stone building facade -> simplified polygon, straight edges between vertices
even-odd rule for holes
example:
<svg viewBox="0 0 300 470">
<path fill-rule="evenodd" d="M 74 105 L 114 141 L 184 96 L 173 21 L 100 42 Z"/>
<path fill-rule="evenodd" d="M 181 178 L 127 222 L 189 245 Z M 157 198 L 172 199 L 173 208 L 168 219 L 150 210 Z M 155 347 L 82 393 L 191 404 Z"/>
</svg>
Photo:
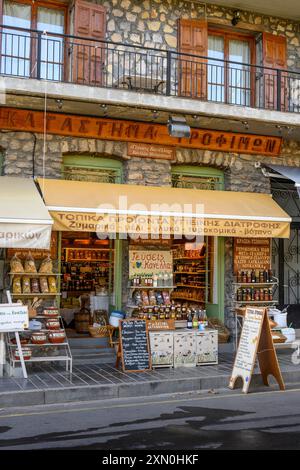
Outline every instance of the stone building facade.
<svg viewBox="0 0 300 470">
<path fill-rule="evenodd" d="M 255 162 L 279 164 L 300 168 L 300 144 L 294 141 L 284 142 L 280 157 L 267 157 L 260 155 L 234 154 L 223 152 L 215 152 L 204 150 L 177 148 L 174 161 L 132 157 L 127 155 L 127 144 L 123 142 L 109 141 L 97 139 L 88 139 L 73 137 L 64 137 L 48 134 L 45 141 L 43 134 L 20 132 L 10 132 L 2 130 L 0 134 L 0 149 L 3 155 L 3 175 L 26 177 L 33 177 L 44 176 L 48 178 L 62 178 L 63 157 L 69 155 L 83 155 L 116 159 L 123 162 L 124 183 L 154 186 L 171 186 L 171 168 L 177 165 L 186 165 L 218 168 L 224 172 L 224 186 L 227 191 L 243 191 L 257 193 L 271 193 L 270 180 L 263 175 L 260 169 L 255 166 Z M 225 238 L 225 323 L 230 329 L 234 328 L 233 255 L 233 238 Z M 125 305 L 127 299 L 128 267 L 128 243 L 123 241 L 123 300 Z"/>
</svg>

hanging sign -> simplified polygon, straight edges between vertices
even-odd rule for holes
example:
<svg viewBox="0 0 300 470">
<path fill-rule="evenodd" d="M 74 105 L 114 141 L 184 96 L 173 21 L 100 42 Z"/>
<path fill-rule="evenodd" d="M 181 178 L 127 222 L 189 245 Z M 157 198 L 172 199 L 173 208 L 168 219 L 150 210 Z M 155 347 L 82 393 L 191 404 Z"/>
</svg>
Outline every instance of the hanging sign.
<svg viewBox="0 0 300 470">
<path fill-rule="evenodd" d="M 269 385 L 268 380 L 268 375 L 273 375 L 278 383 L 281 390 L 285 389 L 278 362 L 274 346 L 267 313 L 265 308 L 247 307 L 244 320 L 239 344 L 229 385 L 229 388 L 234 389 L 236 381 L 240 376 L 243 382 L 243 389 L 244 394 L 248 392 L 256 360 L 258 358 L 261 374 L 265 385 Z"/>
<path fill-rule="evenodd" d="M 271 239 L 267 238 L 234 238 L 234 272 L 236 275 L 238 271 L 246 271 L 254 269 L 257 270 L 267 270 L 271 268 Z"/>
<path fill-rule="evenodd" d="M 149 274 L 152 275 L 162 273 L 173 273 L 173 261 L 172 254 L 171 250 L 129 250 L 129 277 L 131 278 L 137 275 L 141 276 Z"/>
</svg>

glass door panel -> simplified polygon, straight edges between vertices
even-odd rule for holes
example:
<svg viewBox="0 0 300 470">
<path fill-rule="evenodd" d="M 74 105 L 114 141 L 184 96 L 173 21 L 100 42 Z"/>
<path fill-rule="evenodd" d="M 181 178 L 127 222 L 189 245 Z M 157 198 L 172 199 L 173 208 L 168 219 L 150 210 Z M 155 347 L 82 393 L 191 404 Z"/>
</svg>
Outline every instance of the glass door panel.
<svg viewBox="0 0 300 470">
<path fill-rule="evenodd" d="M 229 39 L 229 52 L 228 81 L 229 103 L 234 104 L 249 106 L 251 97 L 251 68 L 246 64 L 249 64 L 251 60 L 250 53 L 250 48 L 247 41 Z"/>
<path fill-rule="evenodd" d="M 7 28 L 3 28 L 1 47 L 1 74 L 11 75 L 25 77 L 30 77 L 30 72 L 31 37 L 29 33 Z M 29 5 L 5 1 L 3 7 L 3 24 L 9 26 L 30 29 L 31 23 L 31 6 Z"/>
<path fill-rule="evenodd" d="M 65 20 L 63 11 L 41 7 L 38 7 L 37 24 L 37 30 L 46 31 L 47 35 L 42 35 L 41 54 L 41 78 L 50 80 L 61 81 L 63 77 L 64 49 L 63 38 L 58 36 L 54 36 L 48 33 L 64 34 L 64 26 Z"/>
<path fill-rule="evenodd" d="M 225 75 L 224 60 L 225 56 L 224 51 L 224 38 L 220 36 L 209 35 L 208 40 L 208 58 L 209 56 L 208 65 L 208 101 L 225 102 Z M 214 59 L 220 59 L 218 60 L 212 60 Z"/>
</svg>

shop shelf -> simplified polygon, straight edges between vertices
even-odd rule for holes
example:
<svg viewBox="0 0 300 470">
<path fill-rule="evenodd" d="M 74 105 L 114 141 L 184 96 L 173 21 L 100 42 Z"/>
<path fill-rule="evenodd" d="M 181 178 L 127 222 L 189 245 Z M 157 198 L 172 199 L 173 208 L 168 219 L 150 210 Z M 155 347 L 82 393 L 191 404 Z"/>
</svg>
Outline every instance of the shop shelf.
<svg viewBox="0 0 300 470">
<path fill-rule="evenodd" d="M 197 289 L 206 289 L 206 286 L 201 286 L 186 284 L 177 284 L 176 287 L 192 288 Z"/>
<path fill-rule="evenodd" d="M 60 293 L 36 293 L 24 294 L 20 294 L 12 293 L 11 295 L 14 297 L 25 297 L 29 298 L 40 297 L 54 297 L 59 296 L 62 294 Z"/>
<path fill-rule="evenodd" d="M 194 272 L 186 271 L 174 271 L 174 274 L 182 274 L 193 275 L 202 274 L 210 271 L 206 270 L 199 270 Z"/>
<path fill-rule="evenodd" d="M 265 304 L 274 304 L 272 305 L 278 304 L 278 301 L 233 301 L 237 304 L 245 305 L 249 305 L 247 304 L 254 306 L 258 304 L 260 305 Z"/>
<path fill-rule="evenodd" d="M 253 287 L 266 286 L 271 286 L 278 285 L 278 281 L 273 281 L 275 282 L 258 283 L 240 283 L 234 282 L 233 285 L 236 286 L 249 286 Z"/>
<path fill-rule="evenodd" d="M 38 277 L 45 276 L 43 277 L 56 276 L 60 276 L 63 274 L 55 273 L 20 273 L 15 273 L 9 272 L 8 274 L 12 276 L 23 276 L 34 277 Z"/>
<path fill-rule="evenodd" d="M 207 257 L 203 256 L 201 257 L 197 257 L 193 258 L 187 257 L 173 258 L 173 261 L 182 261 L 180 260 L 188 261 L 192 261 L 203 260 Z"/>
<path fill-rule="evenodd" d="M 147 289 L 154 290 L 158 290 L 173 289 L 177 287 L 178 286 L 156 286 L 158 287 L 150 286 L 130 286 L 129 288 L 134 290 L 139 289 L 143 290 Z"/>
<path fill-rule="evenodd" d="M 205 300 L 201 300 L 197 299 L 184 297 L 182 296 L 177 296 L 177 295 L 172 297 L 172 300 L 184 300 L 190 302 L 200 303 L 205 304 Z"/>
</svg>

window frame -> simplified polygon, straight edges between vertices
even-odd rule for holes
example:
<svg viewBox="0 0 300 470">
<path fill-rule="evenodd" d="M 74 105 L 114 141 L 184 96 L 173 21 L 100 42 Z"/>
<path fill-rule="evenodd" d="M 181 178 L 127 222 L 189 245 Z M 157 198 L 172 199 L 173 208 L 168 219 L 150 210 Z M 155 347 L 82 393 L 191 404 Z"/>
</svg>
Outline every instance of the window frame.
<svg viewBox="0 0 300 470">
<path fill-rule="evenodd" d="M 59 2 L 52 1 L 38 0 L 33 1 L 31 0 L 7 0 L 7 2 L 18 4 L 29 5 L 31 9 L 30 30 L 37 30 L 38 7 L 46 8 L 52 10 L 62 10 L 64 13 L 64 34 L 68 34 L 69 30 L 69 12 L 68 5 L 63 4 Z M 30 44 L 30 73 L 28 78 L 35 78 L 34 65 L 36 61 L 37 55 L 37 41 L 33 40 Z M 64 47 L 63 55 L 62 74 L 62 81 L 65 81 L 67 74 L 67 49 L 68 48 Z M 4 10 L 4 6 L 5 0 L 2 0 L 2 9 L 0 9 L 0 14 L 1 24 L 3 24 Z M 34 38 L 36 37 L 33 32 L 30 37 Z"/>
<path fill-rule="evenodd" d="M 228 66 L 229 56 L 229 40 L 239 40 L 243 41 L 248 42 L 250 51 L 250 66 L 256 66 L 256 45 L 255 36 L 250 34 L 238 32 L 232 32 L 212 27 L 208 27 L 208 36 L 218 36 L 223 38 L 224 42 L 224 66 L 225 70 L 224 75 L 224 102 L 229 104 L 229 70 Z M 250 75 L 250 106 L 253 107 L 255 106 L 255 78 L 256 72 L 255 67 L 250 67 L 251 72 Z"/>
</svg>

